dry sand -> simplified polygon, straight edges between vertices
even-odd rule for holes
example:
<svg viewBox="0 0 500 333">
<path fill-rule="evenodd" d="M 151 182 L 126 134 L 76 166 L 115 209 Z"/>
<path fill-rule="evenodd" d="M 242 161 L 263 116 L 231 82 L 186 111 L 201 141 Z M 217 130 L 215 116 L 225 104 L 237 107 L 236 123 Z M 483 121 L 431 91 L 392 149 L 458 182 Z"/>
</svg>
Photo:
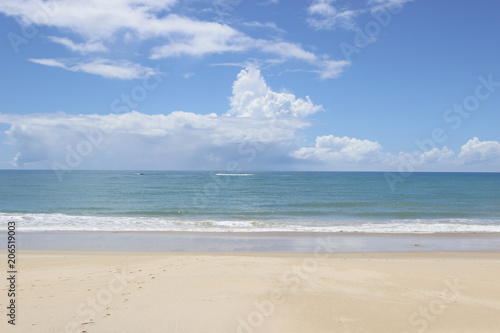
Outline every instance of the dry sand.
<svg viewBox="0 0 500 333">
<path fill-rule="evenodd" d="M 281 332 L 285 333 L 356 332 L 500 332 L 500 253 L 473 252 L 332 254 L 328 255 L 259 253 L 242 254 L 226 253 L 186 254 L 182 253 L 58 252 L 33 251 L 19 253 L 17 310 L 16 327 L 8 326 L 6 312 L 7 288 L 2 285 L 0 332 L 106 332 L 173 332 L 218 332 Z"/>
</svg>

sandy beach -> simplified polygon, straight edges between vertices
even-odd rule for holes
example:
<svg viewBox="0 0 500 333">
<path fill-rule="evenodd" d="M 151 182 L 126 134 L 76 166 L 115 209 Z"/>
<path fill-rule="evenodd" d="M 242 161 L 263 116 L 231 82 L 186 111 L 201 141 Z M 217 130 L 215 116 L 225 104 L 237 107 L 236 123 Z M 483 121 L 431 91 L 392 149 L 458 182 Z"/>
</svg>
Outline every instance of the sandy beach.
<svg viewBox="0 0 500 333">
<path fill-rule="evenodd" d="M 330 254 L 326 253 L 148 253 L 61 251 L 20 251 L 19 264 L 16 326 L 8 325 L 5 313 L 6 286 L 2 286 L 2 320 L 0 327 L 1 332 L 223 332 L 490 332 L 498 332 L 500 304 L 500 256 L 498 252 L 434 252 Z"/>
<path fill-rule="evenodd" d="M 0 333 L 500 333 L 500 0 L 452 1 L 376 0 L 241 1 L 116 0 L 108 1 L 58 0 L 0 0 L 0 78 Z"/>
</svg>

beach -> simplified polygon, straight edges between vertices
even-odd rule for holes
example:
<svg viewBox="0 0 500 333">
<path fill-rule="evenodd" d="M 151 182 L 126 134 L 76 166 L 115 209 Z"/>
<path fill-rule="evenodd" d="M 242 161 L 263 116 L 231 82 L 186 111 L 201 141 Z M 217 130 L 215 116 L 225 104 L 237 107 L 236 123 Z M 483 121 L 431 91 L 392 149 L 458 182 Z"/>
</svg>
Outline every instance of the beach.
<svg viewBox="0 0 500 333">
<path fill-rule="evenodd" d="M 79 1 L 75 0 L 5 0 L 0 2 L 2 97 L 0 115 L 0 323 L 0 333 L 500 333 L 500 43 L 500 1 L 324 0 L 292 1 L 268 0 L 249 1 L 233 0 L 201 1 L 152 0 Z"/>
<path fill-rule="evenodd" d="M 17 316 L 15 327 L 8 325 L 4 315 L 0 326 L 3 332 L 246 332 L 496 332 L 500 326 L 500 288 L 498 281 L 500 258 L 498 251 L 425 251 L 417 244 L 409 244 L 407 251 L 389 252 L 360 252 L 354 253 L 328 252 L 325 246 L 307 252 L 238 252 L 234 251 L 202 252 L 79 251 L 61 250 L 19 250 L 18 255 Z M 486 244 L 495 244 L 485 238 Z M 6 287 L 2 287 L 2 294 L 6 293 Z"/>
<path fill-rule="evenodd" d="M 0 1 L 2 100 L 0 114 L 0 274 L 0 333 L 500 333 L 500 43 L 500 1 L 326 0 L 290 1 L 271 0 L 243 1 L 112 0 L 108 1 L 45 0 Z"/>
<path fill-rule="evenodd" d="M 51 171 L 1 171 L 2 186 L 0 190 L 0 253 L 3 257 L 4 281 L 0 288 L 0 332 L 81 333 L 109 332 L 180 333 L 301 333 L 344 332 L 349 333 L 498 332 L 500 303 L 500 211 L 498 206 L 500 179 L 499 174 L 419 173 L 392 191 L 382 173 L 255 172 L 234 177 L 213 172 L 188 172 L 74 171 L 61 182 L 55 182 Z"/>
</svg>

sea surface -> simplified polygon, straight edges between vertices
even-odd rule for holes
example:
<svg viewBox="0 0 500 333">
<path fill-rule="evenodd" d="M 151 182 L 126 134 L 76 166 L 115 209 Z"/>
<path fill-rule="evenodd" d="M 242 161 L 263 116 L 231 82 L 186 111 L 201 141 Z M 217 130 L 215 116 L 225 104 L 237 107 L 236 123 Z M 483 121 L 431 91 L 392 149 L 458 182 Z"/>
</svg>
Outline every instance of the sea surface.
<svg viewBox="0 0 500 333">
<path fill-rule="evenodd" d="M 60 178 L 52 171 L 0 170 L 0 222 L 16 221 L 18 230 L 25 231 L 174 231 L 217 232 L 344 232 L 387 233 L 500 232 L 500 173 L 415 173 L 407 176 L 392 189 L 384 172 L 257 172 L 238 174 L 211 172 L 139 171 L 70 171 Z"/>
</svg>

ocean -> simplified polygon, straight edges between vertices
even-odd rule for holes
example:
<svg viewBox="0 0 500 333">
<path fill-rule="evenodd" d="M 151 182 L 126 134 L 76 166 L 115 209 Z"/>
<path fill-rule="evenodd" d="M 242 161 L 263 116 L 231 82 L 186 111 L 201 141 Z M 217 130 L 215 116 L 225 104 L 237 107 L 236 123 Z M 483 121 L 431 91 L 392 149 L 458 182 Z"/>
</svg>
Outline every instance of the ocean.
<svg viewBox="0 0 500 333">
<path fill-rule="evenodd" d="M 209 172 L 159 171 L 74 171 L 66 173 L 60 180 L 53 171 L 0 170 L 0 220 L 4 226 L 7 221 L 16 221 L 18 231 L 174 231 L 197 232 L 355 232 L 378 233 L 435 233 L 500 232 L 500 173 L 413 173 L 392 189 L 383 172 L 251 172 L 240 174 Z"/>
</svg>

